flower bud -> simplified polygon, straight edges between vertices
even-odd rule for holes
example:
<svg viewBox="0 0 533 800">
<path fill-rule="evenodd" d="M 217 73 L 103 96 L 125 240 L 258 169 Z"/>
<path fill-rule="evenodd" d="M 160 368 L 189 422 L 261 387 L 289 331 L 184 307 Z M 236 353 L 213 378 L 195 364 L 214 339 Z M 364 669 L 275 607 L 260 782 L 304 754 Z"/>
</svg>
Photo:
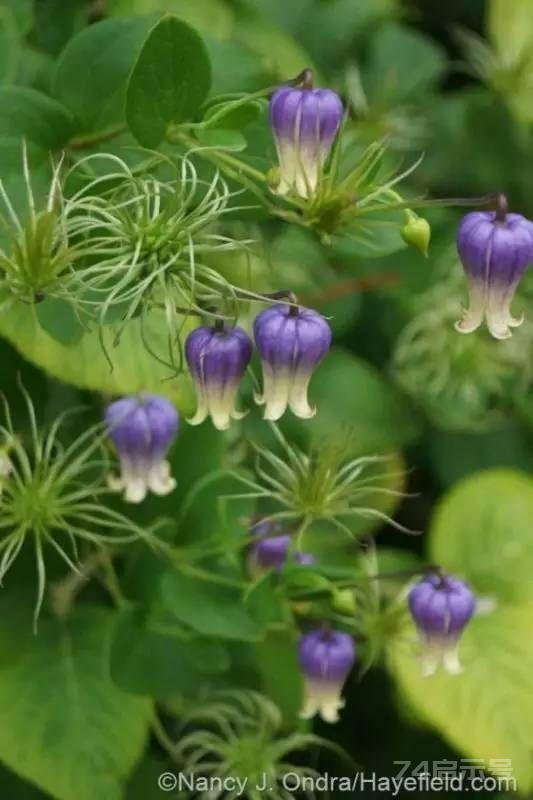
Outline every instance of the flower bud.
<svg viewBox="0 0 533 800">
<path fill-rule="evenodd" d="M 533 260 L 533 223 L 521 215 L 508 213 L 501 209 L 497 212 L 474 212 L 466 214 L 463 218 L 458 231 L 457 244 L 459 255 L 469 282 L 469 307 L 464 313 L 462 320 L 456 323 L 456 329 L 462 333 L 470 333 L 479 327 L 485 318 L 490 332 L 497 340 L 511 337 L 511 328 L 520 326 L 524 317 L 516 319 L 510 314 L 510 307 L 514 294 L 524 270 Z"/>
<path fill-rule="evenodd" d="M 146 394 L 136 396 L 126 397 L 109 405 L 105 415 L 108 433 L 115 446 L 119 456 L 121 473 L 119 478 L 111 478 L 110 485 L 118 491 L 124 490 L 126 501 L 134 503 L 142 502 L 149 490 L 158 495 L 166 495 L 175 487 L 176 482 L 170 475 L 170 468 L 165 456 L 178 430 L 179 415 L 172 403 L 163 397 Z"/>
<path fill-rule="evenodd" d="M 345 681 L 356 660 L 356 650 L 354 640 L 348 634 L 333 630 L 315 629 L 301 637 L 299 644 L 299 661 L 304 677 L 305 702 L 300 717 L 308 719 L 319 713 L 324 721 L 332 723 L 338 721 L 338 712 L 345 705 L 341 695 Z"/>
<path fill-rule="evenodd" d="M 237 327 L 226 330 L 207 327 L 199 327 L 190 333 L 185 344 L 185 355 L 197 392 L 197 412 L 189 422 L 194 425 L 201 424 L 209 415 L 217 429 L 226 430 L 229 426 L 231 418 L 238 419 L 245 415 L 235 409 L 235 402 L 240 382 L 250 361 L 252 350 L 252 344 L 244 329 Z"/>
<path fill-rule="evenodd" d="M 291 543 L 291 537 L 288 535 L 280 535 L 262 538 L 258 541 L 253 543 L 250 549 L 249 556 L 249 569 L 251 574 L 256 576 L 270 569 L 281 571 L 287 561 L 289 555 Z M 294 552 L 291 557 L 295 563 L 301 566 L 311 566 L 314 562 L 314 558 L 312 554 L 303 552 Z"/>
<path fill-rule="evenodd" d="M 475 611 L 476 603 L 475 597 L 469 587 L 463 582 L 450 576 L 432 574 L 425 577 L 411 589 L 408 599 L 410 611 L 420 635 L 423 647 L 423 674 L 432 676 L 441 663 L 448 672 L 457 673 L 462 670 L 458 658 L 458 641 L 464 629 Z"/>
<path fill-rule="evenodd" d="M 431 229 L 428 221 L 424 218 L 410 212 L 408 221 L 401 230 L 400 233 L 403 239 L 409 246 L 413 247 L 420 252 L 423 256 L 427 257 L 431 235 Z"/>
<path fill-rule="evenodd" d="M 263 374 L 263 396 L 256 396 L 256 403 L 265 404 L 264 418 L 273 421 L 280 418 L 288 406 L 297 417 L 310 418 L 317 412 L 309 406 L 307 395 L 308 385 L 313 371 L 329 350 L 332 338 L 331 330 L 325 319 L 314 310 L 281 304 L 277 304 L 259 313 L 254 324 L 254 338 L 261 358 Z"/>
<path fill-rule="evenodd" d="M 273 95 L 270 102 L 270 121 L 276 145 L 280 167 L 280 180 L 277 190 L 281 195 L 294 190 L 301 198 L 308 198 L 315 193 L 324 164 L 342 121 L 344 110 L 339 95 L 328 89 L 297 88 L 285 86 L 277 90 Z"/>
</svg>

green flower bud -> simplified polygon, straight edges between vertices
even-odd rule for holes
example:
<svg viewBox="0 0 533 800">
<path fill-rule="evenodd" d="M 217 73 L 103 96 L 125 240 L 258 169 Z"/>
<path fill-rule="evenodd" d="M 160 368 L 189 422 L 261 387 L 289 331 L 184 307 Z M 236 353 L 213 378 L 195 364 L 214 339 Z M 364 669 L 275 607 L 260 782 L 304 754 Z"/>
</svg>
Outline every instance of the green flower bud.
<svg viewBox="0 0 533 800">
<path fill-rule="evenodd" d="M 341 589 L 334 589 L 331 598 L 333 609 L 341 614 L 348 616 L 353 616 L 356 611 L 356 604 L 353 591 L 349 589 L 339 590 Z"/>
<path fill-rule="evenodd" d="M 418 216 L 411 211 L 408 211 L 408 220 L 400 232 L 403 239 L 408 245 L 415 248 L 423 255 L 427 258 L 431 234 L 431 229 L 428 221 L 424 218 Z"/>
</svg>

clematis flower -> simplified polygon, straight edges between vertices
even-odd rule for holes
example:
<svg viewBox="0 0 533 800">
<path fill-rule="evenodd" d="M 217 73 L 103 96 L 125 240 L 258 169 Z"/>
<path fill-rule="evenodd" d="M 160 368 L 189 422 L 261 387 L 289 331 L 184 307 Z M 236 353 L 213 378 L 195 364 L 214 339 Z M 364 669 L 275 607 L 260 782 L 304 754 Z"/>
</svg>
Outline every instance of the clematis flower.
<svg viewBox="0 0 533 800">
<path fill-rule="evenodd" d="M 515 318 L 511 315 L 510 308 L 515 291 L 526 267 L 533 262 L 533 223 L 521 215 L 507 212 L 505 198 L 504 205 L 496 212 L 474 212 L 466 214 L 461 221 L 457 238 L 457 247 L 469 284 L 469 306 L 462 319 L 455 326 L 460 333 L 469 333 L 477 329 L 485 318 L 490 332 L 497 340 L 511 337 L 511 328 L 520 326 L 524 317 Z"/>
<path fill-rule="evenodd" d="M 476 603 L 475 596 L 465 583 L 453 577 L 433 574 L 425 577 L 411 589 L 408 599 L 410 611 L 420 635 L 423 647 L 422 658 L 423 675 L 433 675 L 441 663 L 447 671 L 453 674 L 462 671 L 458 656 L 458 641 L 464 629 L 475 611 Z"/>
<path fill-rule="evenodd" d="M 302 198 L 308 198 L 315 193 L 324 164 L 341 124 L 344 111 L 340 98 L 334 91 L 327 89 L 316 89 L 306 86 L 299 88 L 286 86 L 277 90 L 273 95 L 270 102 L 270 121 L 276 145 L 280 168 L 280 182 L 277 190 L 281 195 L 293 191 Z"/>
<path fill-rule="evenodd" d="M 188 421 L 194 425 L 201 424 L 209 415 L 218 430 L 228 429 L 231 418 L 238 419 L 243 417 L 244 413 L 236 411 L 235 402 L 240 382 L 250 361 L 252 350 L 252 344 L 246 332 L 240 327 L 220 330 L 208 327 L 199 327 L 190 333 L 185 344 L 185 354 L 197 392 L 198 403 L 196 414 Z"/>
<path fill-rule="evenodd" d="M 299 645 L 299 661 L 304 677 L 305 700 L 301 715 L 303 719 L 308 719 L 319 713 L 324 721 L 332 723 L 338 721 L 338 712 L 345 705 L 341 695 L 344 684 L 356 660 L 356 650 L 354 640 L 348 634 L 334 630 L 316 629 L 301 637 Z"/>
<path fill-rule="evenodd" d="M 291 544 L 291 537 L 286 534 L 280 534 L 276 536 L 269 535 L 274 530 L 281 530 L 281 525 L 264 521 L 255 524 L 251 529 L 252 534 L 257 534 L 257 541 L 253 542 L 250 548 L 248 556 L 248 566 L 251 574 L 255 576 L 269 569 L 281 570 L 287 562 L 289 556 Z M 315 560 L 311 553 L 298 553 L 291 553 L 293 562 L 303 567 L 313 565 Z"/>
<path fill-rule="evenodd" d="M 176 482 L 170 475 L 170 468 L 165 456 L 177 432 L 179 420 L 178 412 L 170 401 L 163 397 L 149 394 L 142 394 L 121 399 L 109 405 L 105 415 L 109 436 L 113 442 L 119 455 L 121 472 L 119 477 L 111 478 L 109 482 L 112 488 L 118 491 L 124 491 L 126 501 L 134 503 L 142 502 L 149 490 L 158 495 L 165 495 L 174 489 Z"/>
<path fill-rule="evenodd" d="M 255 397 L 257 402 L 265 405 L 264 418 L 270 420 L 277 420 L 282 416 L 288 405 L 296 416 L 303 418 L 313 417 L 316 412 L 309 404 L 307 396 L 308 385 L 314 370 L 330 348 L 332 337 L 331 330 L 325 319 L 314 310 L 283 304 L 277 304 L 259 313 L 254 324 L 254 338 L 261 358 L 263 374 L 263 394 Z"/>
</svg>

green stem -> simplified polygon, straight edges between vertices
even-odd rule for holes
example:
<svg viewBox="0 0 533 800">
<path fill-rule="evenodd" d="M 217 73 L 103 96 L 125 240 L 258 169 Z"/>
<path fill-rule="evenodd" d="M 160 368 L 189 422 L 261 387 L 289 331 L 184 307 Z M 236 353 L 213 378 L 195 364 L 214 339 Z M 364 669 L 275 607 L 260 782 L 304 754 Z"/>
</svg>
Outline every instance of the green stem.
<svg viewBox="0 0 533 800">
<path fill-rule="evenodd" d="M 69 143 L 69 147 L 72 149 L 85 149 L 93 146 L 113 139 L 127 131 L 127 127 L 125 125 L 121 125 L 103 132 L 101 132 L 90 135 L 73 138 Z"/>
<path fill-rule="evenodd" d="M 264 183 L 267 181 L 265 174 L 226 152 L 216 148 L 203 149 L 201 143 L 193 137 L 190 136 L 182 130 L 175 129 L 167 134 L 168 141 L 172 143 L 181 143 L 195 150 L 198 155 L 219 165 L 221 169 L 228 167 L 237 172 L 237 176 L 246 175 L 252 179 Z"/>
</svg>

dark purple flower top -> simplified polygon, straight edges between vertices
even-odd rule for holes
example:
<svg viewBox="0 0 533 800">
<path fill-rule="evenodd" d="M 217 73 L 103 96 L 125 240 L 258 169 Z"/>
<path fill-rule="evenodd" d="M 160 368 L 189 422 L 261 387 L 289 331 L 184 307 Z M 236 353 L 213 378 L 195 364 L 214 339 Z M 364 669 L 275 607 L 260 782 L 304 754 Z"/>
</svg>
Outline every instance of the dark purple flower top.
<svg viewBox="0 0 533 800">
<path fill-rule="evenodd" d="M 461 633 L 474 613 L 476 605 L 475 596 L 468 586 L 460 580 L 450 576 L 427 575 L 410 590 L 408 601 L 412 616 L 419 630 L 427 636 L 436 635 L 455 638 Z"/>
<path fill-rule="evenodd" d="M 276 138 L 289 141 L 296 147 L 319 144 L 325 151 L 330 147 L 339 129 L 344 113 L 343 105 L 338 95 L 334 91 L 327 89 L 312 89 L 289 87 L 282 87 L 273 94 L 270 103 L 270 120 L 273 131 Z"/>
<path fill-rule="evenodd" d="M 254 323 L 254 337 L 261 359 L 273 368 L 286 368 L 291 371 L 297 371 L 299 367 L 311 368 L 318 364 L 328 351 L 332 340 L 331 330 L 326 320 L 317 312 L 311 309 L 299 308 L 297 315 L 291 314 L 291 306 L 284 304 L 277 304 L 260 312 Z"/>
<path fill-rule="evenodd" d="M 299 660 L 302 671 L 310 679 L 335 682 L 344 682 L 356 659 L 356 650 L 355 643 L 351 636 L 343 632 L 331 630 L 316 629 L 302 636 L 299 643 Z"/>
<path fill-rule="evenodd" d="M 457 246 L 460 257 L 466 271 L 473 280 L 509 285 L 516 284 L 527 266 L 533 262 L 533 223 L 520 214 L 508 213 L 504 221 L 498 221 L 494 211 L 470 212 L 464 216 L 460 224 L 457 237 Z"/>
<path fill-rule="evenodd" d="M 172 403 L 164 397 L 148 394 L 142 394 L 123 398 L 110 404 L 106 411 L 105 416 L 108 432 L 120 455 L 151 460 L 163 458 L 177 432 L 179 420 L 179 415 Z"/>
<path fill-rule="evenodd" d="M 252 352 L 252 343 L 245 331 L 239 327 L 223 331 L 218 331 L 213 328 L 202 326 L 192 331 L 187 338 L 185 345 L 185 353 L 187 362 L 194 378 L 207 386 L 214 385 L 218 387 L 223 387 L 230 383 L 238 382 L 244 373 L 250 361 Z"/>
</svg>

